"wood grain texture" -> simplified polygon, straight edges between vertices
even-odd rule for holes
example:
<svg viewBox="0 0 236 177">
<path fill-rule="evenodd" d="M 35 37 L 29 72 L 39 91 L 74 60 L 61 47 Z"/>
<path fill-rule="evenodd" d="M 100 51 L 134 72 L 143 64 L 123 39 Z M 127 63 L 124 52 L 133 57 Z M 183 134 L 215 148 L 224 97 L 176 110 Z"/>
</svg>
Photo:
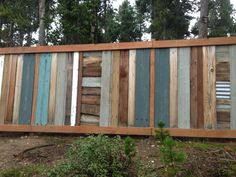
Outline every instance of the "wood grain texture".
<svg viewBox="0 0 236 177">
<path fill-rule="evenodd" d="M 9 86 L 8 99 L 6 104 L 7 104 L 5 120 L 5 124 L 11 124 L 13 121 L 13 115 L 14 99 L 15 88 L 16 80 L 16 76 L 17 64 L 17 60 L 18 56 L 16 55 L 11 55 L 12 62 L 11 63 L 10 80 Z"/>
<path fill-rule="evenodd" d="M 230 48 L 227 44 L 226 46 L 216 46 L 216 55 L 215 53 L 216 57 L 216 61 L 219 62 L 230 62 L 230 53 L 229 55 L 230 51 L 229 53 Z"/>
<path fill-rule="evenodd" d="M 57 78 L 57 53 L 52 53 L 51 69 L 50 82 L 50 90 L 48 110 L 48 123 L 49 125 L 53 125 L 54 124 L 55 114 L 56 95 Z"/>
<path fill-rule="evenodd" d="M 234 45 L 230 47 L 230 52 L 229 50 L 230 56 L 230 68 L 231 72 L 230 73 L 231 89 L 231 109 L 230 128 L 232 129 L 236 129 L 236 108 L 235 110 L 236 106 L 236 45 Z"/>
<path fill-rule="evenodd" d="M 82 95 L 101 95 L 101 88 L 97 88 L 83 87 L 82 90 Z"/>
<path fill-rule="evenodd" d="M 79 54 L 79 64 L 78 68 L 79 66 L 78 77 L 78 82 L 77 86 L 78 84 L 77 91 L 77 102 L 76 117 L 76 125 L 79 125 L 80 124 L 81 112 L 81 107 L 82 91 L 82 82 L 83 76 L 82 78 L 83 64 L 83 55 L 84 55 L 81 51 Z"/>
<path fill-rule="evenodd" d="M 0 95 L 1 97 L 2 86 L 3 78 L 4 64 L 4 60 L 5 56 L 4 55 L 0 55 Z"/>
<path fill-rule="evenodd" d="M 204 127 L 207 129 L 214 129 L 216 126 L 216 79 L 215 68 L 216 64 L 215 55 L 215 46 L 211 46 L 209 47 L 203 47 L 203 78 L 204 86 L 203 84 L 204 108 Z"/>
<path fill-rule="evenodd" d="M 31 120 L 31 125 L 34 125 L 35 123 L 36 111 L 37 101 L 38 87 L 39 75 L 40 59 L 40 54 L 36 54 L 35 57 L 35 67 L 34 76 L 33 97 L 32 109 Z"/>
<path fill-rule="evenodd" d="M 94 66 L 92 67 L 84 67 L 83 70 L 83 77 L 101 77 L 102 70 L 101 66 Z"/>
<path fill-rule="evenodd" d="M 35 55 L 33 54 L 25 54 L 23 58 L 23 64 L 22 83 L 21 94 L 20 103 L 19 122 L 19 124 L 29 124 L 31 123 L 32 109 L 33 98 L 34 80 L 35 62 Z"/>
<path fill-rule="evenodd" d="M 120 51 L 113 51 L 112 68 L 112 95 L 111 102 L 112 106 L 111 119 L 111 126 L 115 126 L 114 127 L 118 126 L 119 107 L 119 86 L 120 78 L 119 80 L 120 70 Z"/>
<path fill-rule="evenodd" d="M 77 102 L 77 98 L 78 82 L 78 77 L 79 61 L 79 54 L 78 52 L 74 52 L 73 55 L 73 73 L 72 78 L 73 76 L 72 81 L 72 90 L 71 107 L 71 123 L 70 121 L 71 126 L 75 126 L 76 122 L 76 118 Z"/>
<path fill-rule="evenodd" d="M 101 94 L 100 113 L 100 120 L 99 125 L 102 126 L 110 126 L 111 124 L 111 87 L 112 79 L 111 75 L 112 71 L 112 52 L 108 51 L 102 53 L 102 68 L 101 87 Z"/>
<path fill-rule="evenodd" d="M 100 113 L 100 105 L 96 105 L 82 104 L 81 107 L 81 113 L 84 114 L 94 115 L 99 117 Z"/>
<path fill-rule="evenodd" d="M 156 51 L 155 49 L 151 49 L 150 56 L 150 127 L 153 128 L 154 128 L 155 120 L 155 51 Z"/>
<path fill-rule="evenodd" d="M 39 76 L 38 81 L 38 89 L 37 96 L 36 109 L 35 124 L 38 125 L 46 125 L 48 121 L 48 109 L 49 101 L 50 85 L 51 67 L 52 58 L 51 54 L 47 53 L 44 54 L 40 54 Z"/>
<path fill-rule="evenodd" d="M 119 112 L 118 125 L 121 126 L 127 126 L 128 124 L 128 82 L 129 70 L 128 72 L 129 66 L 129 51 L 127 50 L 122 50 L 120 54 L 120 64 L 119 87 Z"/>
<path fill-rule="evenodd" d="M 155 71 L 155 127 L 157 127 L 160 120 L 164 122 L 166 127 L 169 127 L 169 118 L 170 116 L 169 111 L 170 89 L 170 62 L 170 49 L 156 49 Z"/>
<path fill-rule="evenodd" d="M 128 94 L 128 126 L 134 126 L 135 118 L 135 89 L 136 71 L 136 50 L 130 50 L 129 53 L 129 73 Z M 141 72 L 140 70 L 139 72 Z"/>
<path fill-rule="evenodd" d="M 89 67 L 101 67 L 102 59 L 102 57 L 96 57 L 98 56 L 94 57 L 96 56 L 91 56 L 89 57 L 83 58 L 83 67 L 86 67 L 84 68 Z"/>
<path fill-rule="evenodd" d="M 85 114 L 81 115 L 81 122 L 82 126 L 84 124 L 97 124 L 98 126 L 99 122 L 99 116 L 87 115 L 83 115 Z"/>
<path fill-rule="evenodd" d="M 83 77 L 82 82 L 82 87 L 101 87 L 101 77 Z"/>
<path fill-rule="evenodd" d="M 13 124 L 18 124 L 19 114 L 20 102 L 20 98 L 22 78 L 23 59 L 23 55 L 19 55 L 17 59 L 16 80 L 15 87 L 14 100 L 13 117 Z"/>
<path fill-rule="evenodd" d="M 178 51 L 178 128 L 190 128 L 190 48 L 179 48 Z"/>
<path fill-rule="evenodd" d="M 67 83 L 66 96 L 66 104 L 65 121 L 65 125 L 71 125 L 71 107 L 72 91 L 72 87 L 73 71 L 73 58 L 72 53 L 68 53 L 67 56 L 67 81 L 66 85 Z"/>
<path fill-rule="evenodd" d="M 66 61 L 67 54 L 65 53 L 59 53 L 61 54 L 57 54 L 57 77 L 56 94 L 56 98 L 55 117 L 55 125 L 64 125 L 65 121 L 65 116 L 66 100 L 67 76 L 67 72 L 66 68 L 67 64 L 67 59 Z"/>
<path fill-rule="evenodd" d="M 0 101 L 0 124 L 4 124 L 4 120 L 5 120 L 8 98 L 9 89 L 10 79 L 11 64 L 12 59 L 10 55 L 6 55 L 5 57 L 4 66 L 3 76 L 2 87 L 2 91 Z"/>
<path fill-rule="evenodd" d="M 149 127 L 150 105 L 150 51 L 149 49 L 146 49 L 142 50 L 137 50 L 136 53 L 136 73 L 135 92 L 135 121 L 134 126 L 137 127 Z"/>
<path fill-rule="evenodd" d="M 178 52 L 177 48 L 171 48 L 170 51 L 170 128 L 177 128 L 178 126 L 178 59 L 177 61 L 178 56 Z"/>
<path fill-rule="evenodd" d="M 230 81 L 230 62 L 221 62 L 217 61 L 216 64 L 216 80 L 219 81 Z"/>
</svg>

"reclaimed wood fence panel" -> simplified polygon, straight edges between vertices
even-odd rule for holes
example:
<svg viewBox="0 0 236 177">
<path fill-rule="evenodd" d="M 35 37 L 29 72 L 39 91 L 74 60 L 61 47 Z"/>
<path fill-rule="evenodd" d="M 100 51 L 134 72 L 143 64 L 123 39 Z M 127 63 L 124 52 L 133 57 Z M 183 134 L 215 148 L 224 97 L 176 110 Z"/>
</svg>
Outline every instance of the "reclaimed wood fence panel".
<svg viewBox="0 0 236 177">
<path fill-rule="evenodd" d="M 231 89 L 231 108 L 230 117 L 231 115 L 230 122 L 230 128 L 232 129 L 236 129 L 236 108 L 235 110 L 236 106 L 236 45 L 232 45 L 234 46 L 230 46 L 230 52 L 229 50 L 230 58 L 230 73 Z"/>
</svg>

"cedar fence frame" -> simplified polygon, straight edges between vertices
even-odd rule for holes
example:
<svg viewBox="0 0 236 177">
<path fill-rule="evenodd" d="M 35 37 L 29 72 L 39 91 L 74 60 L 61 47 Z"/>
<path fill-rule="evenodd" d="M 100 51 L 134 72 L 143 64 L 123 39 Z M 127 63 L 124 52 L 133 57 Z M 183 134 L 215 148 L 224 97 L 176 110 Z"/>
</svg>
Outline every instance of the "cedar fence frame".
<svg viewBox="0 0 236 177">
<path fill-rule="evenodd" d="M 154 121 L 154 103 L 155 61 L 155 48 L 190 47 L 198 46 L 223 45 L 236 45 L 236 37 L 224 37 L 222 38 L 196 39 L 186 40 L 171 40 L 159 41 L 137 42 L 116 43 L 108 44 L 97 44 L 75 45 L 49 46 L 27 47 L 5 48 L 0 48 L 0 54 L 14 54 L 39 53 L 68 52 L 103 51 L 111 51 L 125 49 L 151 49 L 150 64 L 150 127 L 146 128 L 126 127 L 99 127 L 87 125 L 69 126 L 37 126 L 32 123 L 29 125 L 0 125 L 0 132 L 27 132 L 62 133 L 92 133 L 96 134 L 101 133 L 110 134 L 133 135 L 146 135 L 150 136 L 155 134 Z M 219 130 L 197 129 L 188 129 L 172 128 L 168 128 L 172 136 L 181 137 L 195 137 L 218 138 L 236 138 L 236 130 Z M 78 105 L 81 101 L 81 98 L 78 98 Z M 81 80 L 81 77 L 78 79 Z"/>
</svg>

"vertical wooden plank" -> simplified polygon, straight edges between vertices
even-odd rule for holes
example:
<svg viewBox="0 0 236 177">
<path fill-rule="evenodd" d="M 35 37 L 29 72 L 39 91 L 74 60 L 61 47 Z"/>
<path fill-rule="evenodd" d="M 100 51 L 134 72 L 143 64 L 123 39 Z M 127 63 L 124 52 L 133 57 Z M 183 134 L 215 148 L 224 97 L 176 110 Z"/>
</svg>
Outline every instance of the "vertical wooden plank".
<svg viewBox="0 0 236 177">
<path fill-rule="evenodd" d="M 4 55 L 0 55 L 0 95 L 1 97 L 2 85 L 3 78 L 4 64 L 4 60 L 5 56 Z"/>
<path fill-rule="evenodd" d="M 80 124 L 81 114 L 81 108 L 82 92 L 82 80 L 83 76 L 82 78 L 83 68 L 83 53 L 81 52 L 79 56 L 79 64 L 78 79 L 77 95 L 77 103 L 76 118 L 76 125 L 79 125 Z"/>
<path fill-rule="evenodd" d="M 197 79 L 197 111 L 198 115 L 197 120 L 197 128 L 204 128 L 204 120 L 203 99 L 203 52 L 202 47 L 197 47 Z"/>
<path fill-rule="evenodd" d="M 151 49 L 150 58 L 150 127 L 153 128 L 154 128 L 155 120 L 155 98 L 154 100 L 155 96 L 155 49 Z"/>
<path fill-rule="evenodd" d="M 178 64 L 177 60 L 178 56 L 177 48 L 171 48 L 170 51 L 170 127 L 173 128 L 177 128 L 178 126 L 178 68 Z"/>
<path fill-rule="evenodd" d="M 36 107 L 36 117 L 35 123 L 38 125 L 46 125 L 48 121 L 48 108 L 49 94 L 50 82 L 51 64 L 51 54 L 40 54 L 40 63 L 39 70 L 38 89 Z"/>
<path fill-rule="evenodd" d="M 57 77 L 57 53 L 53 53 L 52 56 L 51 67 L 50 84 L 50 89 L 49 100 L 48 117 L 48 123 L 49 125 L 53 125 L 54 124 L 55 114 L 56 98 L 56 93 Z"/>
<path fill-rule="evenodd" d="M 102 68 L 101 87 L 101 93 L 100 116 L 100 120 L 99 125 L 102 126 L 110 126 L 111 122 L 111 84 L 112 62 L 112 52 L 108 51 L 104 51 L 102 55 Z"/>
<path fill-rule="evenodd" d="M 216 67 L 215 54 L 215 46 L 210 46 L 208 47 L 203 47 L 203 78 L 204 84 L 203 89 L 204 103 L 204 127 L 208 129 L 212 129 L 216 128 L 216 82 L 215 65 Z"/>
<path fill-rule="evenodd" d="M 197 103 L 198 96 L 197 95 L 198 91 L 197 93 L 198 86 L 197 88 L 197 73 L 198 67 L 197 69 L 198 63 L 198 52 L 196 47 L 192 47 L 191 49 L 191 53 L 190 70 L 190 127 L 193 128 L 197 128 L 198 111 L 197 106 L 198 106 Z"/>
<path fill-rule="evenodd" d="M 128 126 L 134 126 L 135 116 L 135 89 L 136 67 L 136 50 L 130 50 L 129 53 L 129 73 L 128 94 Z"/>
<path fill-rule="evenodd" d="M 135 127 L 149 127 L 150 106 L 150 50 L 148 49 L 145 49 L 141 50 L 137 50 L 136 53 L 136 80 L 135 85 L 136 89 L 135 96 Z"/>
<path fill-rule="evenodd" d="M 19 120 L 19 124 L 30 124 L 31 120 L 32 106 L 33 97 L 34 81 L 35 60 L 35 55 L 33 54 L 25 54 L 23 60 L 23 66 L 22 83 L 21 94 L 20 103 Z"/>
<path fill-rule="evenodd" d="M 7 104 L 8 100 L 8 96 L 10 80 L 11 63 L 12 59 L 10 55 L 6 55 L 5 57 L 4 66 L 3 76 L 2 87 L 2 91 L 0 101 L 0 124 L 4 124 L 4 120 L 5 120 Z"/>
<path fill-rule="evenodd" d="M 119 126 L 127 126 L 128 122 L 128 79 L 129 59 L 129 51 L 127 50 L 122 50 L 120 56 L 120 74 L 119 79 L 120 77 L 119 90 L 119 110 L 119 123 L 118 121 Z"/>
<path fill-rule="evenodd" d="M 5 119 L 5 124 L 11 124 L 13 121 L 13 114 L 14 98 L 15 86 L 16 76 L 17 60 L 17 55 L 11 55 L 11 61 L 12 59 L 11 65 L 10 78 L 8 97 L 6 112 Z"/>
<path fill-rule="evenodd" d="M 67 67 L 66 53 L 58 53 L 57 64 L 57 78 L 56 95 L 56 99 L 55 116 L 55 125 L 64 125 L 65 121 L 65 117 L 66 99 L 66 92 L 67 84 L 66 86 L 67 80 L 66 82 L 67 78 L 66 65 Z"/>
<path fill-rule="evenodd" d="M 67 87 L 66 91 L 67 89 L 66 96 L 66 110 L 65 121 L 65 125 L 70 125 L 71 123 L 71 106 L 72 90 L 72 82 L 73 66 L 73 62 L 72 53 L 68 53 L 67 56 Z"/>
<path fill-rule="evenodd" d="M 190 128 L 190 48 L 179 48 L 178 51 L 178 127 L 181 128 Z"/>
<path fill-rule="evenodd" d="M 230 73 L 231 89 L 231 104 L 230 127 L 232 129 L 236 129 L 236 108 L 235 110 L 236 106 L 236 45 L 232 45 L 234 46 L 230 46 L 229 52 L 230 54 Z"/>
<path fill-rule="evenodd" d="M 169 127 L 169 112 L 170 88 L 169 83 L 170 85 L 170 59 L 169 61 L 170 55 L 170 49 L 156 49 L 156 53 L 155 70 L 155 127 L 157 127 L 160 120 L 161 121 L 162 120 L 165 124 L 166 127 Z"/>
<path fill-rule="evenodd" d="M 19 115 L 20 99 L 21 87 L 22 79 L 22 75 L 23 59 L 23 55 L 19 55 L 17 60 L 16 79 L 15 87 L 14 100 L 13 117 L 13 124 L 18 124 Z"/>
<path fill-rule="evenodd" d="M 79 52 L 74 52 L 73 55 L 73 71 L 72 78 L 73 76 L 72 81 L 72 91 L 71 108 L 71 125 L 74 126 L 75 126 L 76 122 L 76 118 L 77 102 L 77 98 L 78 82 L 78 77 L 79 61 Z"/>
<path fill-rule="evenodd" d="M 119 104 L 119 84 L 120 66 L 120 51 L 113 51 L 112 68 L 112 94 L 111 98 L 112 104 L 112 110 L 111 115 L 112 119 L 111 122 L 111 126 L 118 126 L 118 122 Z"/>
</svg>

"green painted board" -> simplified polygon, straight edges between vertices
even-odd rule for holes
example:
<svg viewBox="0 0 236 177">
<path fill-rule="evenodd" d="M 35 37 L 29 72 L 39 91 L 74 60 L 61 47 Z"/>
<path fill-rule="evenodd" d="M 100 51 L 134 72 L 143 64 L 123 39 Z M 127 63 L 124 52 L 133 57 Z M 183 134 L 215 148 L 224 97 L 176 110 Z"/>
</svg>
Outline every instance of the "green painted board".
<svg viewBox="0 0 236 177">
<path fill-rule="evenodd" d="M 135 119 L 134 126 L 137 127 L 149 127 L 149 122 L 150 102 L 150 51 L 151 50 L 147 49 L 136 50 L 136 66 L 135 91 Z"/>
<path fill-rule="evenodd" d="M 55 116 L 55 125 L 64 125 L 65 123 L 65 118 L 66 102 L 66 98 L 67 80 L 67 62 L 66 57 L 67 59 L 67 54 L 65 53 L 59 53 L 57 56 L 57 72 L 56 97 Z"/>
<path fill-rule="evenodd" d="M 19 124 L 29 124 L 31 123 L 32 105 L 33 96 L 34 80 L 35 61 L 35 55 L 33 54 L 25 54 L 23 58 L 23 64 L 22 83 L 21 94 L 20 101 L 19 120 Z"/>
<path fill-rule="evenodd" d="M 170 59 L 169 61 L 170 55 L 170 49 L 156 49 L 155 64 L 155 108 L 154 112 L 155 118 L 155 127 L 159 126 L 158 125 L 159 121 L 163 121 L 165 123 L 165 127 L 169 127 L 169 116 L 170 118 L 169 109 L 169 105 L 170 85 Z"/>
<path fill-rule="evenodd" d="M 36 117 L 35 121 L 36 125 L 46 125 L 48 121 L 48 106 L 49 96 L 50 82 L 50 78 L 51 64 L 52 58 L 51 54 L 40 54 L 40 61 L 39 72 L 38 89 L 36 107 Z"/>
</svg>

